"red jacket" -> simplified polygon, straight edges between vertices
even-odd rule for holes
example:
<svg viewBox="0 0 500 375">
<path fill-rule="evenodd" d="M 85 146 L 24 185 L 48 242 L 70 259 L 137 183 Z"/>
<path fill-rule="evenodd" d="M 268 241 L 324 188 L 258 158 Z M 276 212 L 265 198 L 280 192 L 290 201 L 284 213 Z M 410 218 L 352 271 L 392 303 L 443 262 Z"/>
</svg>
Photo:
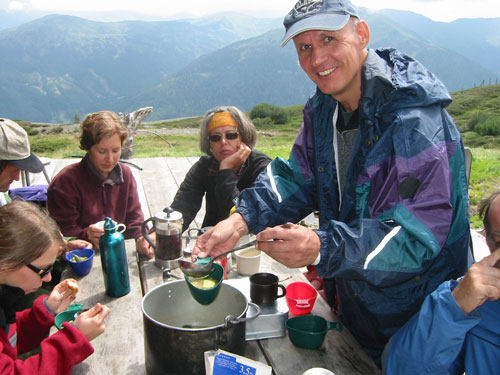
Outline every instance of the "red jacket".
<svg viewBox="0 0 500 375">
<path fill-rule="evenodd" d="M 77 237 L 88 241 L 87 232 L 88 226 L 104 219 L 108 216 L 119 223 L 123 223 L 128 227 L 124 234 L 125 239 L 133 238 L 138 239 L 141 235 L 141 226 L 144 220 L 138 195 L 136 182 L 129 167 L 119 163 L 114 171 L 121 172 L 122 182 L 114 185 L 103 180 L 90 166 L 90 162 L 87 155 L 78 163 L 69 165 L 62 169 L 52 181 L 48 189 L 47 198 L 47 207 L 51 216 L 56 220 L 64 236 Z"/>
<path fill-rule="evenodd" d="M 54 322 L 54 317 L 45 307 L 43 301 L 47 296 L 41 296 L 34 301 L 33 308 L 16 313 L 16 323 L 11 324 L 8 335 L 0 328 L 0 374 L 4 375 L 11 374 L 32 374 L 54 375 L 71 374 L 71 370 L 74 365 L 81 362 L 94 352 L 93 348 L 85 335 L 70 323 L 64 323 L 62 329 L 44 340 Z M 41 347 L 41 352 L 24 360 L 17 359 L 18 353 L 24 353 L 36 348 L 39 343 Z M 13 347 L 9 341 L 17 332 L 17 345 Z"/>
</svg>

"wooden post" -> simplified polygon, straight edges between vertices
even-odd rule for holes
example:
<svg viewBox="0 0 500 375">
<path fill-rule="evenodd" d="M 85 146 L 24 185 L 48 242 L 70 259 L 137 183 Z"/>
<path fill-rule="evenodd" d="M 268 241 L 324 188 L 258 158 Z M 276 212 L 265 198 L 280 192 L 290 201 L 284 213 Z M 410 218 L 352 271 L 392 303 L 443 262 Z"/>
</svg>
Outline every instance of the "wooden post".
<svg viewBox="0 0 500 375">
<path fill-rule="evenodd" d="M 120 112 L 119 115 L 122 121 L 129 131 L 130 132 L 129 136 L 125 142 L 121 157 L 121 158 L 126 160 L 133 158 L 133 142 L 135 134 L 137 128 L 141 123 L 143 119 L 147 116 L 153 111 L 153 107 L 145 107 L 134 111 L 126 115 Z"/>
</svg>

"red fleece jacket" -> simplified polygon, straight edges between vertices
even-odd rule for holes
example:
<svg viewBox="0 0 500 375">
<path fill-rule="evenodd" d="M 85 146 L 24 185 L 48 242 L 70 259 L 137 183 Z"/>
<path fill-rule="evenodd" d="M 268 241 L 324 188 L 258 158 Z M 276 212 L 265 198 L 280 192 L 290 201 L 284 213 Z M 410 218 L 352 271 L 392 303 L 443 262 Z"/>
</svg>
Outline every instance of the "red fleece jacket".
<svg viewBox="0 0 500 375">
<path fill-rule="evenodd" d="M 105 182 L 91 169 L 85 156 L 81 162 L 69 165 L 62 169 L 52 181 L 47 191 L 47 207 L 51 216 L 56 220 L 64 236 L 77 237 L 81 239 L 88 240 L 87 234 L 88 226 L 104 219 L 108 216 L 119 223 L 123 223 L 128 227 L 124 234 L 125 239 L 133 238 L 138 239 L 141 235 L 141 226 L 144 220 L 137 191 L 137 185 L 129 167 L 120 163 L 124 183 L 113 185 Z"/>
<path fill-rule="evenodd" d="M 4 330 L 0 328 L 0 374 L 4 375 L 17 374 L 15 375 L 27 374 L 56 375 L 71 374 L 71 370 L 75 364 L 80 363 L 93 353 L 93 348 L 87 338 L 75 327 L 69 323 L 63 323 L 63 329 L 44 339 L 54 322 L 54 316 L 48 312 L 43 302 L 47 296 L 41 296 L 34 301 L 33 308 L 16 313 L 16 322 L 10 325 L 8 336 Z M 17 359 L 18 353 L 24 353 L 33 349 L 41 342 L 41 352 L 24 360 Z M 13 337 L 17 333 L 17 346 L 12 346 L 9 340 Z"/>
</svg>

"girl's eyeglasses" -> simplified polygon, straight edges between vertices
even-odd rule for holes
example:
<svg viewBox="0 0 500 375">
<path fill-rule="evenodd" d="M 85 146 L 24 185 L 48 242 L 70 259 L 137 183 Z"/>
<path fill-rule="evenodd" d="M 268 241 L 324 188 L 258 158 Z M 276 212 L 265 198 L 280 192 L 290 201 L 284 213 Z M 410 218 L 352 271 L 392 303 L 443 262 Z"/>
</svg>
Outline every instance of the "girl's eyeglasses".
<svg viewBox="0 0 500 375">
<path fill-rule="evenodd" d="M 53 268 L 53 264 L 48 267 L 44 269 L 41 269 L 31 264 L 27 264 L 26 266 L 30 269 L 36 273 L 42 278 L 44 277 L 51 272 Z"/>
<path fill-rule="evenodd" d="M 237 132 L 226 132 L 228 133 L 220 134 L 214 134 L 209 136 L 209 141 L 214 143 L 219 142 L 223 139 L 221 138 L 224 137 L 228 140 L 234 140 L 238 137 L 239 133 Z"/>
</svg>

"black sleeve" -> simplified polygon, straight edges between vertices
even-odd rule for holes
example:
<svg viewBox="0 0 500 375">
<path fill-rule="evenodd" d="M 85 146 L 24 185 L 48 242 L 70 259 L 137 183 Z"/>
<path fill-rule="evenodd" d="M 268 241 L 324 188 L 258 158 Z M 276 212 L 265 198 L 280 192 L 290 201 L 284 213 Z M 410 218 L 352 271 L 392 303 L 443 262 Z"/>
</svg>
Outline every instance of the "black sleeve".
<svg viewBox="0 0 500 375">
<path fill-rule="evenodd" d="M 248 162 L 239 180 L 234 172 L 229 169 L 218 171 L 216 178 L 215 196 L 217 203 L 217 217 L 221 220 L 228 217 L 231 209 L 235 204 L 241 190 L 253 186 L 255 180 L 260 173 L 264 170 L 271 160 L 268 156 L 258 151 L 253 150 L 248 158 Z"/>
<path fill-rule="evenodd" d="M 171 205 L 171 208 L 182 213 L 183 217 L 183 231 L 186 230 L 194 219 L 201 206 L 203 198 L 206 192 L 206 187 L 205 183 L 208 165 L 206 160 L 203 156 L 192 166 L 186 175 L 177 192 Z"/>
</svg>

